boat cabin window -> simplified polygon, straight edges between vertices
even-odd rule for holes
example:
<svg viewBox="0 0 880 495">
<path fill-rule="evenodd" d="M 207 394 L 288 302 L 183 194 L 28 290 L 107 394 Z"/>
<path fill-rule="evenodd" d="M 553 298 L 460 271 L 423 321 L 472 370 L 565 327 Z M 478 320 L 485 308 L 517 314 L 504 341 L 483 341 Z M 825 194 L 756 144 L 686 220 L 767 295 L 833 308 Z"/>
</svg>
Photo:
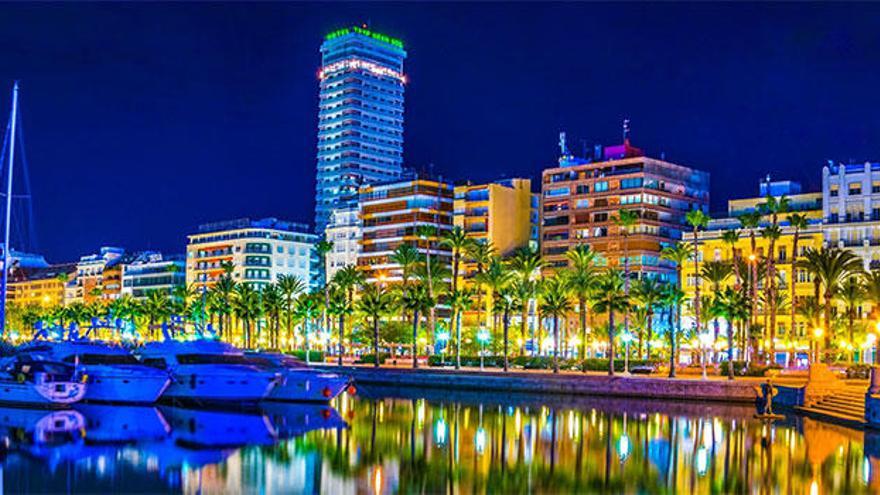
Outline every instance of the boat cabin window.
<svg viewBox="0 0 880 495">
<path fill-rule="evenodd" d="M 142 360 L 144 364 L 150 366 L 161 369 L 166 369 L 167 365 L 164 358 L 146 358 Z"/>
<path fill-rule="evenodd" d="M 137 365 L 141 363 L 132 355 L 120 354 L 116 355 L 112 354 L 84 354 L 79 356 L 80 364 L 91 365 Z M 74 363 L 76 357 L 72 356 L 68 356 L 63 360 L 68 363 Z"/>
<path fill-rule="evenodd" d="M 252 364 L 246 357 L 239 355 L 213 354 L 181 354 L 176 357 L 179 364 Z"/>
</svg>

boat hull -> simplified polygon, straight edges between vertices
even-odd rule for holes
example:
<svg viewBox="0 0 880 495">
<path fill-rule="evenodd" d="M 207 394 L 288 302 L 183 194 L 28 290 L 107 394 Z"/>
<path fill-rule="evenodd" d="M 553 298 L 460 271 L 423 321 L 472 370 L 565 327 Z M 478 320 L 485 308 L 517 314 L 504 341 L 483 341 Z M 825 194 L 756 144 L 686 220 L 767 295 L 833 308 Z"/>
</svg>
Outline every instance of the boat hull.
<svg viewBox="0 0 880 495">
<path fill-rule="evenodd" d="M 0 403 L 9 404 L 16 404 L 43 407 L 66 407 L 83 399 L 87 388 L 85 384 L 77 382 L 45 382 L 36 384 L 28 382 L 21 383 L 10 381 L 0 381 Z"/>
<path fill-rule="evenodd" d="M 170 400 L 193 401 L 212 403 L 255 403 L 265 398 L 275 386 L 280 379 L 276 374 L 263 372 L 251 369 L 240 371 L 210 371 L 202 369 L 190 369 L 185 368 L 174 371 L 174 379 L 162 395 L 162 399 Z"/>
<path fill-rule="evenodd" d="M 317 402 L 328 402 L 343 392 L 349 386 L 350 378 L 330 373 L 320 373 L 308 370 L 289 370 L 282 373 L 284 379 L 283 383 L 275 387 L 269 394 L 268 399 L 279 401 Z"/>
<path fill-rule="evenodd" d="M 143 369 L 115 369 L 111 367 L 91 367 L 86 370 L 87 378 L 87 388 L 84 400 L 90 402 L 109 402 L 116 403 L 149 404 L 156 403 L 171 383 L 171 377 L 163 371 L 144 366 Z"/>
</svg>

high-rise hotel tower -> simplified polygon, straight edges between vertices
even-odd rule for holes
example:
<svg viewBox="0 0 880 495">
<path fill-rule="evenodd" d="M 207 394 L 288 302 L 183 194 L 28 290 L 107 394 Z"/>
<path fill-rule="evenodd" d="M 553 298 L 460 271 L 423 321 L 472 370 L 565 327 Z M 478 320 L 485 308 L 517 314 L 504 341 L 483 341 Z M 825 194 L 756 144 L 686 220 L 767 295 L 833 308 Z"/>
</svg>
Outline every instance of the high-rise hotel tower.
<svg viewBox="0 0 880 495">
<path fill-rule="evenodd" d="M 336 209 L 357 207 L 359 186 L 368 184 L 393 180 L 401 175 L 403 155 L 404 84 L 403 63 L 406 53 L 400 40 L 359 27 L 349 27 L 329 33 L 321 46 L 322 66 L 319 73 L 320 85 L 315 223 L 318 232 L 322 234 Z"/>
</svg>

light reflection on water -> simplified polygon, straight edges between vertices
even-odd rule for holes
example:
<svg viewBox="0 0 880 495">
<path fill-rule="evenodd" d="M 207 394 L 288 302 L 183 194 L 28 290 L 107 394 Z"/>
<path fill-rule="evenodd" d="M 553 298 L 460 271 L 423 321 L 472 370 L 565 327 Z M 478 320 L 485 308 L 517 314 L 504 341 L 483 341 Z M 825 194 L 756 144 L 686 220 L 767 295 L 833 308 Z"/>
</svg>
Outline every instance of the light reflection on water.
<svg viewBox="0 0 880 495">
<path fill-rule="evenodd" d="M 308 493 L 597 493 L 867 493 L 880 491 L 880 435 L 794 417 L 768 425 L 752 418 L 753 407 L 598 399 L 581 400 L 541 397 L 377 389 L 362 390 L 358 397 L 342 396 L 330 406 L 270 404 L 260 411 L 242 412 L 158 407 L 78 406 L 75 411 L 55 412 L 0 408 L 0 435 L 4 439 L 3 486 L 7 493 L 35 492 Z"/>
</svg>

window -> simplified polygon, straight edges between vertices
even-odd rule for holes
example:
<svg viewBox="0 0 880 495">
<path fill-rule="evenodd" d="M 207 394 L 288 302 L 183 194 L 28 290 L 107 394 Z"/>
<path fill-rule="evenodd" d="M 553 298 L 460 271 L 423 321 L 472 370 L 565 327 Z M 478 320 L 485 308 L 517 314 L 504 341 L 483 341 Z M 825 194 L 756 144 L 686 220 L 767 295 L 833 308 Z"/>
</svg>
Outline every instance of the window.
<svg viewBox="0 0 880 495">
<path fill-rule="evenodd" d="M 787 259 L 787 254 L 785 246 L 781 246 L 779 249 L 778 253 L 778 257 L 779 261 L 783 262 Z"/>
<path fill-rule="evenodd" d="M 589 200 L 587 199 L 578 199 L 576 202 L 576 208 L 588 208 L 589 206 Z"/>
<path fill-rule="evenodd" d="M 603 222 L 608 220 L 608 214 L 605 212 L 601 213 L 597 213 L 593 215 L 593 222 Z"/>
<path fill-rule="evenodd" d="M 854 183 L 850 183 L 848 189 L 848 194 L 851 195 L 860 195 L 861 193 L 861 183 L 855 182 Z"/>
<path fill-rule="evenodd" d="M 624 195 L 620 197 L 620 204 L 623 205 L 632 204 L 636 204 L 641 203 L 641 195 L 636 194 L 634 195 Z"/>
<path fill-rule="evenodd" d="M 642 178 L 628 178 L 620 180 L 620 189 L 626 189 L 637 188 L 642 186 L 643 180 Z"/>
<path fill-rule="evenodd" d="M 569 194 L 569 187 L 564 187 L 562 188 L 557 188 L 548 190 L 544 193 L 546 197 L 554 197 L 565 196 Z"/>
<path fill-rule="evenodd" d="M 838 186 L 835 185 L 831 185 L 829 189 L 829 193 L 830 197 L 837 197 L 838 195 Z"/>
<path fill-rule="evenodd" d="M 576 186 L 576 194 L 585 194 L 589 193 L 589 187 L 590 186 L 583 184 Z"/>
<path fill-rule="evenodd" d="M 601 182 L 596 182 L 594 185 L 594 192 L 601 192 L 608 191 L 608 182 L 606 181 L 599 181 Z"/>
</svg>

